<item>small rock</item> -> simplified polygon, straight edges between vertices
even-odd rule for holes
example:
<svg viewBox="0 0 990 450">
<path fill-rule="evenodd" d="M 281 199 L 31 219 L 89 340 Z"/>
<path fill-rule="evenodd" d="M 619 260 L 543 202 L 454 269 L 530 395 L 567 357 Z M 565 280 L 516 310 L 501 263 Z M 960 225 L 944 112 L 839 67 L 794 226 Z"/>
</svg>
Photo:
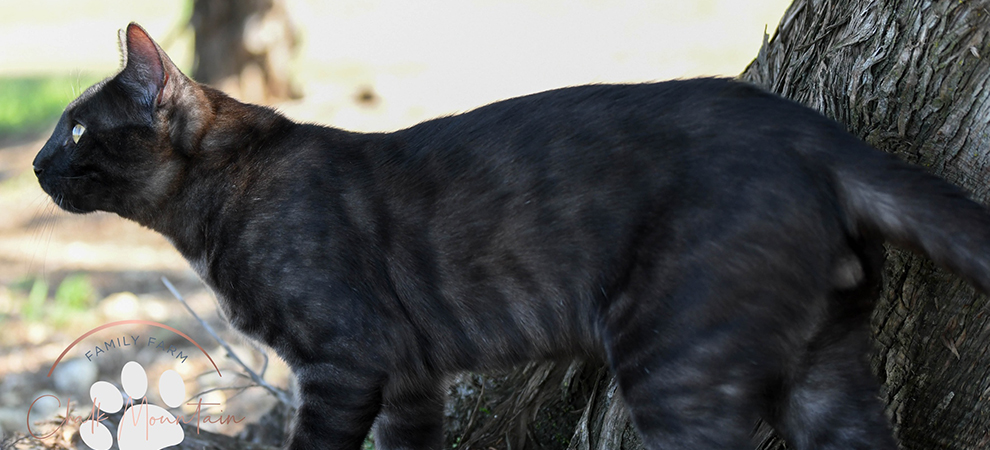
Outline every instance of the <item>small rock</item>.
<svg viewBox="0 0 990 450">
<path fill-rule="evenodd" d="M 26 373 L 8 373 L 0 383 L 0 406 L 9 407 L 19 407 L 30 401 L 25 396 L 39 388 L 37 380 L 30 374 Z"/>
<path fill-rule="evenodd" d="M 26 432 L 26 410 L 19 408 L 0 408 L 0 428 L 2 428 L 5 433 Z"/>
<path fill-rule="evenodd" d="M 58 413 L 64 413 L 68 400 L 51 391 L 45 390 L 35 393 L 31 398 L 31 402 L 28 406 L 30 409 L 30 418 L 27 417 L 27 407 L 24 411 L 25 414 L 23 418 L 25 421 L 30 420 L 33 427 L 34 423 L 52 421 Z"/>
<path fill-rule="evenodd" d="M 133 319 L 139 317 L 139 301 L 137 296 L 130 292 L 118 292 L 107 297 L 100 302 L 100 308 L 105 318 L 111 320 Z"/>
<path fill-rule="evenodd" d="M 70 359 L 72 360 L 61 361 L 52 374 L 54 387 L 58 392 L 74 396 L 77 400 L 84 401 L 89 399 L 89 390 L 93 383 L 97 381 L 98 373 L 98 367 L 95 363 L 82 359 Z"/>
<path fill-rule="evenodd" d="M 52 333 L 51 328 L 44 324 L 39 322 L 28 323 L 26 337 L 29 344 L 36 345 L 40 345 L 46 341 Z"/>
</svg>

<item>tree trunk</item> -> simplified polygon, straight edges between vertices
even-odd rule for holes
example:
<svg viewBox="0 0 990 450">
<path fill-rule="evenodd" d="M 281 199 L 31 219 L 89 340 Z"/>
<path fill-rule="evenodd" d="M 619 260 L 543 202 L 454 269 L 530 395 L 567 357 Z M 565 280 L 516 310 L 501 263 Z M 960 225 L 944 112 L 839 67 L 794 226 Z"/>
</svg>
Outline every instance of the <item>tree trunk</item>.
<svg viewBox="0 0 990 450">
<path fill-rule="evenodd" d="M 298 44 L 295 30 L 289 18 L 283 0 L 252 0 L 240 1 L 218 0 L 195 0 L 190 21 L 195 32 L 195 65 L 192 77 L 198 81 L 212 85 L 245 101 L 257 103 L 265 103 L 299 97 L 298 90 L 292 83 L 289 71 L 289 62 Z"/>
<path fill-rule="evenodd" d="M 766 43 L 741 78 L 816 109 L 846 125 L 850 131 L 877 148 L 895 154 L 969 190 L 977 201 L 987 204 L 990 187 L 985 181 L 990 173 L 990 43 L 990 4 L 986 1 L 932 0 L 796 0 L 785 14 L 776 35 Z M 888 251 L 882 294 L 872 320 L 877 350 L 873 358 L 874 370 L 884 386 L 879 394 L 904 449 L 986 449 L 990 443 L 990 323 L 985 298 L 964 281 L 937 268 L 927 259 L 893 248 Z M 572 429 L 567 445 L 550 446 L 535 439 L 534 420 L 521 425 L 505 412 L 525 410 L 527 416 L 548 415 L 539 405 L 560 405 L 547 396 L 529 395 L 530 403 L 519 402 L 519 396 L 477 400 L 488 411 L 501 410 L 504 414 L 485 424 L 488 434 L 454 426 L 451 436 L 472 436 L 470 448 L 507 447 L 594 449 L 643 448 L 631 429 L 610 375 L 601 376 L 597 366 L 585 367 L 571 378 L 555 378 L 552 374 L 569 373 L 557 365 L 549 364 L 482 381 L 501 385 L 504 391 L 516 393 L 561 380 L 586 387 L 556 395 L 570 398 L 569 421 L 559 427 Z M 761 449 L 782 448 L 768 427 L 761 425 L 754 436 L 754 446 Z"/>
</svg>

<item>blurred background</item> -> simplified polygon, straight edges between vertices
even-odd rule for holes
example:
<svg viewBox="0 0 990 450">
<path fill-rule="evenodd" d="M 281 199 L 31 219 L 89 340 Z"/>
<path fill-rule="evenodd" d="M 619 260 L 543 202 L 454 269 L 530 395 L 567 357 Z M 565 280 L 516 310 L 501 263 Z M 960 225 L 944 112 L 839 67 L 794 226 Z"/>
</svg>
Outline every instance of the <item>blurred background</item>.
<svg viewBox="0 0 990 450">
<path fill-rule="evenodd" d="M 278 70 L 288 73 L 304 100 L 285 107 L 300 119 L 330 122 L 341 127 L 363 130 L 384 130 L 402 127 L 433 116 L 471 108 L 504 98 L 562 86 L 598 82 L 634 82 L 706 75 L 735 76 L 752 60 L 762 41 L 765 29 L 771 36 L 789 0 L 694 0 L 690 1 L 590 0 L 350 0 L 328 1 L 281 0 L 258 17 L 243 13 L 272 0 L 240 2 L 204 1 L 220 7 L 199 7 L 196 18 L 210 35 L 202 39 L 216 40 L 224 23 L 215 16 L 246 24 L 248 45 L 259 52 L 281 46 L 294 47 L 290 54 L 274 56 Z M 132 20 L 144 26 L 187 73 L 193 73 L 195 32 L 192 1 L 138 2 L 125 0 L 77 1 L 53 0 L 0 0 L 0 76 L 4 77 L 1 133 L 10 133 L 14 113 L 9 96 L 46 79 L 42 93 L 17 109 L 40 109 L 50 101 L 57 112 L 77 90 L 118 70 L 117 31 Z M 354 102 L 368 92 L 378 101 Z"/>
<path fill-rule="evenodd" d="M 275 106 L 292 118 L 360 131 L 391 131 L 437 116 L 468 110 L 501 99 L 568 85 L 609 82 L 635 82 L 707 75 L 737 76 L 756 55 L 766 33 L 772 35 L 790 0 L 418 0 L 338 0 L 167 1 L 99 0 L 0 0 L 0 431 L 24 431 L 28 404 L 43 392 L 83 399 L 95 379 L 117 381 L 123 361 L 136 358 L 154 376 L 169 367 L 179 370 L 189 385 L 187 393 L 223 386 L 210 394 L 235 413 L 256 419 L 273 400 L 261 389 L 229 389 L 239 377 L 218 381 L 209 377 L 204 357 L 181 363 L 150 350 L 108 352 L 95 362 L 85 359 L 83 350 L 128 333 L 154 334 L 182 347 L 169 332 L 125 327 L 95 335 L 67 354 L 59 378 L 45 375 L 66 344 L 91 328 L 117 319 L 159 320 L 186 332 L 206 347 L 222 369 L 241 373 L 158 280 L 167 275 L 187 297 L 191 307 L 225 335 L 248 365 L 261 372 L 265 358 L 227 330 L 215 311 L 215 303 L 168 242 L 150 231 L 108 214 L 73 216 L 57 210 L 37 184 L 30 165 L 65 105 L 86 87 L 119 69 L 117 31 L 131 21 L 142 24 L 184 71 L 243 100 Z M 289 382 L 285 368 L 272 360 L 265 377 L 283 387 Z M 223 433 L 239 433 L 241 427 L 225 427 Z M 54 404 L 44 413 L 54 417 Z"/>
</svg>

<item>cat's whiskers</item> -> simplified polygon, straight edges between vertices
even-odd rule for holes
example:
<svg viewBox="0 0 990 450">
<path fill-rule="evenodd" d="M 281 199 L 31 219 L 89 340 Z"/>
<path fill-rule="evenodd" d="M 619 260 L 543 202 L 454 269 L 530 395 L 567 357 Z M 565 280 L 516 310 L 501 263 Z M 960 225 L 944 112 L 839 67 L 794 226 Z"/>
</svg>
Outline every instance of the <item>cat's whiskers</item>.
<svg viewBox="0 0 990 450">
<path fill-rule="evenodd" d="M 31 239 L 33 252 L 27 262 L 27 272 L 32 275 L 39 271 L 41 280 L 47 280 L 47 256 L 56 227 L 58 210 L 56 200 L 45 201 L 51 197 L 41 193 L 31 205 L 36 210 L 31 221 L 38 224 L 32 233 Z M 37 264 L 40 258 L 40 270 Z"/>
</svg>

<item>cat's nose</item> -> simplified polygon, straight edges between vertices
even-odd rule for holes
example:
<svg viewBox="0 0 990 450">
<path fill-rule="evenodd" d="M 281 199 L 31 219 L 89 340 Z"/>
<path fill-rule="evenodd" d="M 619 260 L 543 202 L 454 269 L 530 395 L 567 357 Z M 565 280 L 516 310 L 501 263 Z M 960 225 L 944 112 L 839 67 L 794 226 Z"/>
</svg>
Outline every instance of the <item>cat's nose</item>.
<svg viewBox="0 0 990 450">
<path fill-rule="evenodd" d="M 44 171 L 44 169 L 37 166 L 33 166 L 33 169 L 36 176 L 40 176 Z"/>
</svg>

